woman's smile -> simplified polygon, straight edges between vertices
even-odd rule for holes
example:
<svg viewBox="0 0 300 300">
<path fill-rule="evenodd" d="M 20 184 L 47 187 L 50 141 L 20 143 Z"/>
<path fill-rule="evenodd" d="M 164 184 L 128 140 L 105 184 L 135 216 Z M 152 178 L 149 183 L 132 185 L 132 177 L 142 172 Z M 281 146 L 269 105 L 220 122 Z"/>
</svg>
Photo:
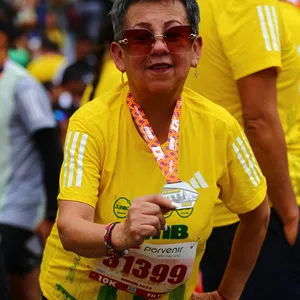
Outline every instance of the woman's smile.
<svg viewBox="0 0 300 300">
<path fill-rule="evenodd" d="M 173 67 L 171 64 L 163 63 L 156 63 L 158 64 L 154 64 L 149 67 L 149 68 L 151 71 L 160 73 L 163 72 L 167 72 L 174 68 Z"/>
</svg>

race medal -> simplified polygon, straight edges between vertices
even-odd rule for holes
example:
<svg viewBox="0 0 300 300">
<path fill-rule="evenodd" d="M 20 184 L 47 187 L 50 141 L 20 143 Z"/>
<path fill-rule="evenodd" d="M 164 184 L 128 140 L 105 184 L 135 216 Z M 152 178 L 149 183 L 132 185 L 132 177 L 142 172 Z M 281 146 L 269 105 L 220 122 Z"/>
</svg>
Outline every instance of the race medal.
<svg viewBox="0 0 300 300">
<path fill-rule="evenodd" d="M 196 201 L 198 197 L 198 192 L 189 185 L 188 183 L 184 182 L 178 182 L 176 183 L 167 183 L 163 188 L 161 195 L 171 200 L 172 200 L 172 202 L 176 204 L 176 208 L 177 210 L 184 209 L 188 209 L 193 208 Z"/>
<path fill-rule="evenodd" d="M 176 210 L 193 208 L 198 196 L 198 192 L 187 183 L 182 181 L 181 180 L 178 175 L 178 147 L 180 124 L 180 118 L 182 102 L 181 96 L 177 101 L 174 110 L 169 130 L 166 150 L 164 152 L 142 108 L 139 103 L 135 102 L 131 93 L 129 93 L 127 97 L 127 104 L 137 127 L 140 133 L 150 149 L 155 160 L 162 172 L 167 182 L 162 191 L 162 195 L 172 200 L 177 205 Z"/>
</svg>

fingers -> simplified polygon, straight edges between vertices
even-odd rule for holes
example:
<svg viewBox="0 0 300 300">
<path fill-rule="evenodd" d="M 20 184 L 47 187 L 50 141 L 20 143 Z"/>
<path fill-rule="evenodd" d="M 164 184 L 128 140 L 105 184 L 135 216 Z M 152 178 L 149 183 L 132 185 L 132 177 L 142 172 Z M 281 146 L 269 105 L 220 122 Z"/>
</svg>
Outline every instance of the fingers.
<svg viewBox="0 0 300 300">
<path fill-rule="evenodd" d="M 133 248 L 137 246 L 141 245 L 146 237 L 159 235 L 160 231 L 160 225 L 152 225 L 146 224 L 140 225 L 130 224 L 127 223 L 130 223 L 127 219 L 125 222 L 125 229 L 123 233 L 122 239 L 126 241 L 124 244 L 127 248 Z"/>
<path fill-rule="evenodd" d="M 297 238 L 299 225 L 298 222 L 294 222 L 294 223 L 284 225 L 284 231 L 286 239 L 290 245 L 290 246 L 294 246 L 295 243 Z"/>
<path fill-rule="evenodd" d="M 140 212 L 144 214 L 149 215 L 163 216 L 165 213 L 170 211 L 170 209 L 169 208 L 161 207 L 157 204 L 154 202 L 152 202 L 144 201 L 143 198 L 136 198 L 138 199 L 134 200 L 130 208 L 128 209 L 133 213 Z"/>
<path fill-rule="evenodd" d="M 156 204 L 162 209 L 165 209 L 169 211 L 174 209 L 176 208 L 176 204 L 174 203 L 169 199 L 158 194 L 153 194 L 142 197 L 139 197 L 134 200 L 137 201 L 148 202 Z"/>
<path fill-rule="evenodd" d="M 170 207 L 174 208 L 173 207 L 171 201 L 159 195 L 146 195 L 148 196 L 136 198 L 129 209 L 128 214 L 129 218 L 137 218 L 141 215 L 143 215 L 144 219 L 144 221 L 146 216 L 156 216 L 158 220 L 155 222 L 159 221 L 160 227 L 159 231 L 160 229 L 165 227 L 166 222 L 163 215 L 165 214 L 164 210 L 170 211 Z M 161 205 L 166 205 L 163 208 L 163 210 Z M 148 224 L 151 225 L 155 225 L 153 224 Z"/>
<path fill-rule="evenodd" d="M 164 229 L 165 221 L 163 217 L 157 216 L 145 215 L 141 223 L 141 225 L 149 225 L 155 227 L 156 231 L 156 235 L 158 235 L 162 229 L 163 231 Z"/>
<path fill-rule="evenodd" d="M 198 294 L 199 293 L 193 293 L 193 294 L 190 299 L 191 300 L 222 300 L 222 298 L 217 291 L 213 291 L 215 292 L 202 293 Z"/>
<path fill-rule="evenodd" d="M 151 207 L 151 206 L 144 209 L 146 210 L 138 208 L 140 207 L 135 207 L 131 209 L 129 209 L 128 214 L 127 220 L 129 228 L 128 229 L 133 232 L 137 229 L 141 230 L 140 226 L 141 227 L 145 225 L 150 226 L 154 228 L 148 232 L 147 231 L 147 235 L 153 236 L 154 235 L 158 235 L 163 228 L 164 230 L 166 222 L 164 217 L 161 212 L 158 206 Z"/>
<path fill-rule="evenodd" d="M 148 195 L 143 197 L 139 197 L 134 200 L 128 211 L 127 218 L 125 224 L 126 229 L 125 232 L 127 235 L 129 240 L 131 241 L 129 247 L 139 246 L 147 236 L 156 236 L 160 234 L 161 230 L 164 230 L 166 226 L 166 222 L 164 216 L 165 211 L 167 212 L 174 208 L 171 200 L 165 198 L 160 195 Z"/>
<path fill-rule="evenodd" d="M 36 231 L 39 235 L 41 239 L 43 246 L 45 246 L 46 242 L 47 239 L 50 234 L 53 224 L 53 223 L 47 220 L 43 220 L 38 226 L 36 229 Z"/>
<path fill-rule="evenodd" d="M 289 244 L 292 246 L 295 244 L 297 238 L 299 226 L 299 211 L 297 207 L 296 212 L 293 217 L 288 218 L 287 220 L 283 220 L 283 223 L 285 236 Z"/>
</svg>

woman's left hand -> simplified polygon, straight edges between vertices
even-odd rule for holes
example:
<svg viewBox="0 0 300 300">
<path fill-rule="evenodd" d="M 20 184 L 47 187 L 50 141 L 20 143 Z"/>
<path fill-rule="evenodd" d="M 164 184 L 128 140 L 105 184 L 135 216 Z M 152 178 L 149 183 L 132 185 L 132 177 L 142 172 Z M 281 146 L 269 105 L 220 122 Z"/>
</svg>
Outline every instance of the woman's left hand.
<svg viewBox="0 0 300 300">
<path fill-rule="evenodd" d="M 191 300 L 224 300 L 224 298 L 217 292 L 219 291 L 213 291 L 215 292 L 203 293 L 193 293 L 193 294 L 190 299 Z"/>
<path fill-rule="evenodd" d="M 40 236 L 42 243 L 43 247 L 45 247 L 46 241 L 48 237 L 49 236 L 53 226 L 53 222 L 50 221 L 46 219 L 43 219 L 38 225 L 36 229 L 36 231 Z"/>
</svg>

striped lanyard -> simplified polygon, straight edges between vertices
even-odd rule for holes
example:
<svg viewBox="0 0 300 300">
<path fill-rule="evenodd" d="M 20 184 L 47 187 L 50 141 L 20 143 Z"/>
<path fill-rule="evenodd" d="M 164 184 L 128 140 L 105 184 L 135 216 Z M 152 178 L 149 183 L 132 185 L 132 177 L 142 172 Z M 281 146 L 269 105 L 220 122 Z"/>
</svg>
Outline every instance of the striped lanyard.
<svg viewBox="0 0 300 300">
<path fill-rule="evenodd" d="M 128 93 L 126 101 L 130 111 L 133 119 L 140 133 L 147 144 L 156 162 L 161 170 L 167 181 L 167 183 L 175 183 L 181 181 L 178 175 L 178 143 L 179 139 L 180 119 L 181 110 L 182 102 L 181 96 L 177 101 L 173 114 L 169 130 L 166 150 L 164 152 L 163 150 L 140 104 L 135 101 L 132 94 Z"/>
</svg>

